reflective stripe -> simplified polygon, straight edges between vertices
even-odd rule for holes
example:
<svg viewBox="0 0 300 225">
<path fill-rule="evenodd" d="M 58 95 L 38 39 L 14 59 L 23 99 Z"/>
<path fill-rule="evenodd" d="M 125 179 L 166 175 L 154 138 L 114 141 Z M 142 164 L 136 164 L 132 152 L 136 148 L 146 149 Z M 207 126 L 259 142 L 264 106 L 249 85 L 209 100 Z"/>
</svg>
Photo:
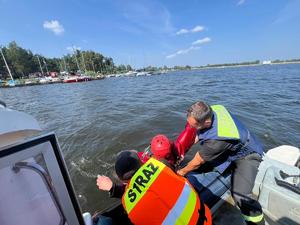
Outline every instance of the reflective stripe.
<svg viewBox="0 0 300 225">
<path fill-rule="evenodd" d="M 191 218 L 195 209 L 197 198 L 196 193 L 193 191 L 192 191 L 189 196 L 188 202 L 187 203 L 182 213 L 178 219 L 177 218 L 176 225 L 185 224 L 190 221 Z"/>
<path fill-rule="evenodd" d="M 214 105 L 212 106 L 211 106 L 213 110 L 216 114 L 217 116 L 218 132 L 218 136 L 220 137 L 224 137 L 231 138 L 240 139 L 239 131 L 238 130 L 230 114 L 223 105 Z"/>
<path fill-rule="evenodd" d="M 126 211 L 129 215 L 130 212 L 143 196 L 162 171 L 164 169 L 165 165 L 157 160 L 155 160 L 151 158 L 137 171 L 131 179 L 128 187 L 124 195 L 124 202 Z M 148 182 L 142 184 L 146 187 L 139 186 L 141 193 L 137 192 L 139 191 L 133 191 L 136 190 L 133 185 L 137 185 L 134 181 L 140 176 L 144 177 L 145 176 L 143 172 L 143 170 L 149 170 L 150 167 L 151 169 L 151 165 L 158 167 L 158 168 L 150 178 Z M 136 194 L 136 198 L 132 201 L 131 202 L 130 195 L 130 191 L 135 193 Z"/>
<path fill-rule="evenodd" d="M 264 217 L 263 214 L 261 214 L 257 216 L 247 216 L 243 214 L 242 214 L 245 220 L 245 221 L 254 222 L 252 223 L 257 223 L 261 221 L 262 221 L 263 217 Z"/>
<path fill-rule="evenodd" d="M 164 225 L 177 224 L 175 225 L 184 224 L 188 224 L 189 221 L 195 209 L 195 208 L 197 197 L 195 193 L 187 183 L 185 183 L 184 187 L 177 201 L 173 207 L 169 212 L 162 224 Z"/>
</svg>

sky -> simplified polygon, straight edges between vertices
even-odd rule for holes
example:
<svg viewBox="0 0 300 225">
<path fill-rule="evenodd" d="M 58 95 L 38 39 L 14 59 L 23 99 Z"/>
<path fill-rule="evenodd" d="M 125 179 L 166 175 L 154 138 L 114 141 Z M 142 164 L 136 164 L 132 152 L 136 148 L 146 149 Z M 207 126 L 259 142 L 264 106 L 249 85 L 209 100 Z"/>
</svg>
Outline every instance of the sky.
<svg viewBox="0 0 300 225">
<path fill-rule="evenodd" d="M 163 66 L 186 65 L 197 66 L 209 64 L 227 63 L 260 60 L 267 60 L 300 58 L 300 0 L 159 0 L 19 0 L 0 0 L 0 45 L 6 45 L 12 41 L 16 41 L 19 45 L 36 53 L 49 57 L 59 57 L 72 52 L 72 47 L 84 50 L 94 50 L 106 56 L 112 57 L 116 64 L 130 64 L 137 68 L 148 66 Z"/>
</svg>

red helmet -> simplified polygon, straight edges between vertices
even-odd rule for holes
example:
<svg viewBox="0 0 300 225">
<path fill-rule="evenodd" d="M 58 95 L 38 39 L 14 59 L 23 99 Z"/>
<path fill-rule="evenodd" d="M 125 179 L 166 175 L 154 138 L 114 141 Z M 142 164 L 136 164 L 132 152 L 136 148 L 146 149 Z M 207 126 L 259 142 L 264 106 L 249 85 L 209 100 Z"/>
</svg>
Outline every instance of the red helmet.
<svg viewBox="0 0 300 225">
<path fill-rule="evenodd" d="M 151 142 L 151 151 L 155 157 L 156 156 L 159 159 L 164 158 L 166 159 L 170 157 L 172 149 L 172 146 L 171 141 L 164 135 L 161 134 L 154 136 Z"/>
</svg>

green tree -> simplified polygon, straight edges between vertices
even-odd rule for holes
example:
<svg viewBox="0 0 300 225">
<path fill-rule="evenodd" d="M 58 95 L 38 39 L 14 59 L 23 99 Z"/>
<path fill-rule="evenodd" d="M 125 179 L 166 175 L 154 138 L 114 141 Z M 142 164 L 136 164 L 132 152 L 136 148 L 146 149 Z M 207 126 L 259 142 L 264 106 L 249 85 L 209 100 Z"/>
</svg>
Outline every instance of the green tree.
<svg viewBox="0 0 300 225">
<path fill-rule="evenodd" d="M 66 71 L 71 72 L 77 72 L 79 65 L 79 69 L 85 71 L 91 71 L 100 72 L 104 74 L 113 73 L 117 71 L 118 67 L 115 66 L 112 57 L 106 57 L 99 53 L 92 51 L 84 51 L 76 50 L 74 54 L 67 54 L 60 58 L 51 58 L 45 57 L 39 54 L 34 54 L 29 50 L 24 49 L 17 45 L 17 43 L 13 41 L 14 42 L 9 43 L 8 46 L 2 48 L 4 54 L 8 64 L 13 74 L 14 78 L 27 77 L 31 73 L 40 72 L 40 63 L 44 73 L 46 73 L 48 68 L 48 72 L 56 72 L 68 70 Z M 1 56 L 0 61 L 0 79 L 8 78 L 8 73 L 3 60 Z M 129 65 L 130 70 L 133 69 Z M 123 71 L 124 67 L 121 68 Z"/>
</svg>

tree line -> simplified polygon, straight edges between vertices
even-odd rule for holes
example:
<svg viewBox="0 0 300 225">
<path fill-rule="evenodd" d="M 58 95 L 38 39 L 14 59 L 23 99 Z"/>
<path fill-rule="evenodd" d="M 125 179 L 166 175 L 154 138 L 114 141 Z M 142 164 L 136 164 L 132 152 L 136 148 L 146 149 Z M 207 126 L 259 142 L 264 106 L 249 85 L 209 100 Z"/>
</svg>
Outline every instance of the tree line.
<svg viewBox="0 0 300 225">
<path fill-rule="evenodd" d="M 74 50 L 74 53 L 65 55 L 59 58 L 49 58 L 44 56 L 40 54 L 33 54 L 31 50 L 25 49 L 17 45 L 18 44 L 14 41 L 3 47 L 2 46 L 2 51 L 14 78 L 27 78 L 29 75 L 37 73 L 39 75 L 45 75 L 49 72 L 63 72 L 63 71 L 71 73 L 79 70 L 83 72 L 91 72 L 105 74 L 128 71 L 132 69 L 130 65 L 122 65 L 116 66 L 113 61 L 112 57 L 106 57 L 99 53 L 92 51 L 88 51 Z M 0 79 L 5 79 L 9 77 L 9 74 L 5 65 L 4 59 L 0 55 Z"/>
<path fill-rule="evenodd" d="M 205 66 L 202 67 L 219 67 L 234 66 L 250 65 L 255 65 L 260 64 L 260 60 L 256 60 L 254 61 L 243 62 L 237 63 L 232 63 L 216 64 L 208 64 Z"/>
<path fill-rule="evenodd" d="M 300 62 L 300 59 L 296 59 L 282 60 L 277 59 L 273 61 L 270 62 L 275 63 L 287 63 Z"/>
</svg>

